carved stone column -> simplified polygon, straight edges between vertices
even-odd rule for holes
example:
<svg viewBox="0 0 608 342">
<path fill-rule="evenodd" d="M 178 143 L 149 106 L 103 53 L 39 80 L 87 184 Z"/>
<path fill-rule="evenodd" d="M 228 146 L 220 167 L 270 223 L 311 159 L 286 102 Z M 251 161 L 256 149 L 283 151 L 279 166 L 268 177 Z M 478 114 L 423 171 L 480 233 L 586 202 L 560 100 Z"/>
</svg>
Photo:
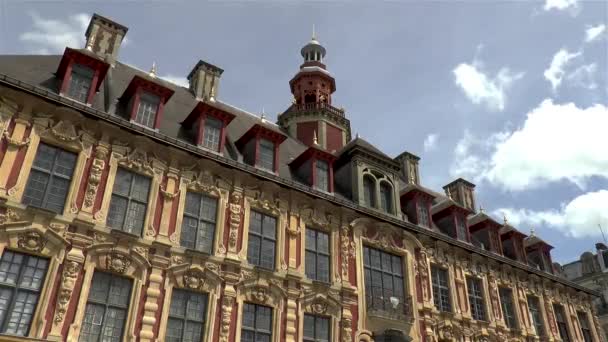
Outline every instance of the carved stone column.
<svg viewBox="0 0 608 342">
<path fill-rule="evenodd" d="M 235 260 L 239 260 L 238 238 L 239 231 L 241 228 L 243 217 L 242 219 L 243 209 L 243 188 L 236 186 L 234 186 L 230 195 L 230 198 L 228 206 L 229 221 L 228 248 L 227 258 Z"/>
<path fill-rule="evenodd" d="M 341 228 L 340 237 L 341 259 L 341 274 L 342 282 L 343 286 L 352 286 L 349 275 L 350 261 L 354 256 L 355 252 L 355 248 L 354 243 L 351 239 L 350 235 L 351 231 L 348 226 L 344 226 Z"/>
<path fill-rule="evenodd" d="M 157 239 L 164 243 L 171 243 L 169 235 L 169 228 L 174 201 L 179 196 L 179 187 L 178 182 L 179 178 L 178 174 L 179 170 L 173 167 L 169 167 L 167 174 L 167 183 L 163 188 L 162 184 L 160 190 L 162 196 L 163 206 L 161 220 Z"/>
<path fill-rule="evenodd" d="M 110 144 L 104 141 L 100 141 L 95 150 L 95 155 L 91 167 L 88 178 L 81 211 L 87 215 L 92 217 L 96 198 L 98 193 L 99 186 L 101 182 L 102 173 L 106 166 L 106 162 L 109 154 Z"/>
<path fill-rule="evenodd" d="M 12 169 L 15 164 L 17 154 L 21 148 L 29 144 L 29 139 L 24 140 L 27 129 L 31 126 L 29 115 L 20 115 L 14 119 L 15 124 L 11 135 L 5 133 L 5 138 L 8 144 L 7 149 L 0 165 L 0 194 L 5 195 L 7 192 L 7 183 Z"/>
<path fill-rule="evenodd" d="M 470 316 L 469 308 L 467 304 L 467 295 L 465 287 L 465 279 L 463 267 L 461 261 L 456 261 L 454 268 L 455 281 L 457 298 L 458 305 L 461 313 L 465 316 Z"/>
<path fill-rule="evenodd" d="M 146 290 L 146 300 L 144 304 L 144 311 L 140 333 L 140 341 L 144 342 L 151 341 L 155 341 L 154 325 L 156 324 L 156 315 L 163 307 L 159 307 L 158 301 L 160 296 L 164 280 L 163 275 L 163 270 L 167 268 L 170 263 L 170 259 L 159 253 L 154 254 L 148 257 L 148 250 L 144 247 L 135 247 L 135 251 L 139 254 L 149 259 L 152 266 L 149 277 L 149 283 Z M 163 251 L 163 248 L 157 250 Z"/>
<path fill-rule="evenodd" d="M 287 291 L 287 302 L 286 325 L 286 342 L 297 342 L 298 311 L 297 300 L 300 295 L 300 291 L 296 287 L 296 282 L 290 279 L 289 283 L 289 287 Z"/>
</svg>

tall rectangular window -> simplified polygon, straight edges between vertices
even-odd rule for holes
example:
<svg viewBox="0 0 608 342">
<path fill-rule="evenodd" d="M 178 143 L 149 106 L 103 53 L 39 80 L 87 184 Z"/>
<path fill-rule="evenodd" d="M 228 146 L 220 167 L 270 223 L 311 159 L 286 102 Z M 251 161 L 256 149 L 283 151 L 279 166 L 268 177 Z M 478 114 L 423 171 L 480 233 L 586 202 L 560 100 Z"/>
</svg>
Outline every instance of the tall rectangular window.
<svg viewBox="0 0 608 342">
<path fill-rule="evenodd" d="M 256 304 L 244 303 L 243 308 L 242 320 L 241 341 L 246 342 L 270 342 L 272 335 L 272 308 Z"/>
<path fill-rule="evenodd" d="M 121 230 L 132 234 L 141 235 L 147 210 L 148 198 L 151 182 L 150 178 L 127 170 L 122 168 L 118 168 L 112 193 L 107 223 L 111 228 Z"/>
<path fill-rule="evenodd" d="M 305 262 L 305 269 L 307 277 L 310 279 L 323 282 L 330 282 L 330 259 L 329 234 L 316 230 L 306 228 L 306 238 L 305 245 L 306 249 Z"/>
<path fill-rule="evenodd" d="M 28 335 L 32 319 L 37 306 L 42 286 L 44 282 L 48 266 L 48 260 L 46 259 L 7 250 L 5 250 L 0 261 L 0 333 L 24 336 Z"/>
<path fill-rule="evenodd" d="M 429 220 L 429 214 L 428 207 L 426 202 L 419 200 L 417 204 L 417 206 L 418 224 L 425 227 L 430 227 Z"/>
<path fill-rule="evenodd" d="M 509 329 L 515 329 L 517 326 L 515 314 L 515 310 L 513 300 L 512 290 L 508 288 L 499 288 L 499 292 L 501 304 L 502 311 L 504 318 L 506 324 Z"/>
<path fill-rule="evenodd" d="M 315 315 L 305 314 L 304 317 L 304 333 L 303 342 L 330 342 L 330 318 Z"/>
<path fill-rule="evenodd" d="M 473 319 L 481 321 L 485 321 L 486 317 L 484 305 L 483 288 L 481 279 L 471 277 L 467 277 L 467 287 L 471 313 Z"/>
<path fill-rule="evenodd" d="M 329 165 L 326 161 L 320 160 L 316 160 L 316 184 L 315 186 L 319 189 L 323 191 L 329 192 L 330 190 L 329 181 L 330 183 L 329 170 Z"/>
<path fill-rule="evenodd" d="M 566 319 L 566 317 L 564 311 L 563 306 L 557 304 L 553 304 L 554 312 L 557 325 L 560 337 L 564 342 L 570 342 L 570 335 L 568 329 L 568 325 Z"/>
<path fill-rule="evenodd" d="M 126 278 L 107 273 L 95 271 L 91 283 L 91 287 L 87 301 L 79 341 L 86 342 L 95 342 L 99 341 L 110 342 L 117 342 L 122 341 L 126 319 L 128 314 L 132 282 Z"/>
<path fill-rule="evenodd" d="M 211 150 L 215 151 L 219 151 L 221 135 L 221 131 L 223 126 L 223 122 L 213 117 L 207 116 L 205 119 L 203 138 L 203 146 Z"/>
<path fill-rule="evenodd" d="M 468 234 L 466 223 L 466 218 L 460 216 L 456 216 L 456 223 L 457 229 L 458 239 L 464 241 L 469 241 Z"/>
<path fill-rule="evenodd" d="M 44 208 L 59 213 L 63 213 L 64 208 L 75 166 L 77 155 L 72 153 L 40 142 L 36 154 L 22 200 L 23 204 Z"/>
<path fill-rule="evenodd" d="M 75 100 L 79 101 L 83 103 L 87 103 L 88 96 L 92 85 L 92 81 L 94 76 L 94 70 L 88 67 L 78 64 L 73 64 L 72 69 L 68 91 L 67 96 Z"/>
<path fill-rule="evenodd" d="M 208 298 L 206 294 L 199 293 L 178 289 L 174 289 L 172 294 L 166 333 L 165 341 L 172 342 L 190 341 L 195 342 L 201 341 L 203 336 L 206 317 Z"/>
<path fill-rule="evenodd" d="M 584 340 L 584 342 L 593 342 L 592 334 L 587 314 L 583 312 L 578 311 L 580 312 L 577 312 L 577 316 L 580 324 L 581 330 Z"/>
<path fill-rule="evenodd" d="M 260 139 L 259 144 L 259 155 L 258 166 L 265 169 L 275 172 L 274 158 L 275 160 L 275 145 L 272 141 L 265 139 Z"/>
<path fill-rule="evenodd" d="M 192 192 L 187 192 L 186 196 L 180 241 L 180 245 L 189 249 L 193 249 L 211 254 L 213 245 L 216 225 L 217 199 L 212 197 Z"/>
<path fill-rule="evenodd" d="M 534 327 L 537 335 L 539 336 L 543 336 L 545 335 L 543 319 L 541 314 L 539 301 L 537 297 L 528 296 L 527 299 L 528 306 Z"/>
<path fill-rule="evenodd" d="M 364 246 L 363 250 L 364 264 L 365 292 L 367 307 L 378 310 L 389 311 L 399 310 L 404 311 L 404 285 L 402 257 L 391 254 L 380 250 Z"/>
<path fill-rule="evenodd" d="M 251 210 L 248 238 L 248 262 L 254 265 L 271 270 L 275 268 L 275 252 L 277 223 L 275 217 L 269 216 L 259 212 Z"/>
<path fill-rule="evenodd" d="M 160 102 L 160 98 L 156 95 L 146 92 L 142 92 L 140 96 L 139 101 L 134 121 L 139 124 L 152 128 L 154 127 L 156 116 Z"/>
<path fill-rule="evenodd" d="M 431 267 L 431 271 L 433 294 L 435 307 L 440 311 L 447 312 L 451 312 L 450 292 L 449 285 L 449 281 L 448 270 L 432 265 Z"/>
</svg>

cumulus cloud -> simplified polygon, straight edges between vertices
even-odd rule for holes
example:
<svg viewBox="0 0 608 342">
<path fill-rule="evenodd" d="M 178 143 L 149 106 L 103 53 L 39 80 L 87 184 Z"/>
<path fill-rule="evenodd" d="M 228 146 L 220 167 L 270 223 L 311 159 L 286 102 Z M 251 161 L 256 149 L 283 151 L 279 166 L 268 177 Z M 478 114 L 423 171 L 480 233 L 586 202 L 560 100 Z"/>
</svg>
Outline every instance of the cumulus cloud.
<svg viewBox="0 0 608 342">
<path fill-rule="evenodd" d="M 547 183 L 567 180 L 584 189 L 589 178 L 595 176 L 608 178 L 608 155 L 604 149 L 608 144 L 608 135 L 604 132 L 608 124 L 608 107 L 600 104 L 585 108 L 579 108 L 573 103 L 555 104 L 549 98 L 528 113 L 524 124 L 515 130 L 496 133 L 484 140 L 473 136 L 467 131 L 454 150 L 454 160 L 450 169 L 451 175 L 467 177 L 477 182 L 485 181 L 509 191 L 520 191 L 541 186 Z"/>
<path fill-rule="evenodd" d="M 543 9 L 546 11 L 556 10 L 561 11 L 565 10 L 576 11 L 578 10 L 579 6 L 578 0 L 546 0 Z"/>
<path fill-rule="evenodd" d="M 581 56 L 582 52 L 578 51 L 578 52 L 571 53 L 566 49 L 562 48 L 554 55 L 549 68 L 544 71 L 544 77 L 551 83 L 553 91 L 556 91 L 560 85 L 566 73 L 566 69 L 571 62 L 576 58 Z"/>
<path fill-rule="evenodd" d="M 505 215 L 512 224 L 516 226 L 526 225 L 530 227 L 545 226 L 559 230 L 567 235 L 575 238 L 592 237 L 602 235 L 597 224 L 601 224 L 604 228 L 608 227 L 608 190 L 598 190 L 600 191 L 586 193 L 575 198 L 567 204 L 562 204 L 561 208 L 557 210 L 534 211 L 525 209 L 503 208 L 497 209 L 493 213 L 498 216 Z"/>
<path fill-rule="evenodd" d="M 606 31 L 606 25 L 604 24 L 599 24 L 596 26 L 588 26 L 585 32 L 585 42 L 588 43 L 600 38 L 602 34 Z"/>
<path fill-rule="evenodd" d="M 427 135 L 427 136 L 424 141 L 424 151 L 427 152 L 435 149 L 437 145 L 438 137 L 439 139 L 439 134 L 435 133 L 434 133 Z"/>
<path fill-rule="evenodd" d="M 501 111 L 504 110 L 506 101 L 506 92 L 515 81 L 523 77 L 525 73 L 516 73 L 512 72 L 507 68 L 503 68 L 493 77 L 486 75 L 481 69 L 479 62 L 475 61 L 472 64 L 462 63 L 455 67 L 453 71 L 455 78 L 455 82 L 463 91 L 467 98 L 475 104 L 485 104 L 489 109 Z"/>
<path fill-rule="evenodd" d="M 182 87 L 189 88 L 189 83 L 186 77 L 177 76 L 170 74 L 164 76 L 160 76 L 160 78 L 177 85 Z"/>
<path fill-rule="evenodd" d="M 32 12 L 30 16 L 32 20 L 32 27 L 27 31 L 19 35 L 19 39 L 30 47 L 32 53 L 41 54 L 49 54 L 62 52 L 66 46 L 74 48 L 83 48 L 85 43 L 84 34 L 91 17 L 89 14 L 82 13 L 71 15 L 64 19 L 54 19 L 42 17 L 38 13 Z"/>
</svg>

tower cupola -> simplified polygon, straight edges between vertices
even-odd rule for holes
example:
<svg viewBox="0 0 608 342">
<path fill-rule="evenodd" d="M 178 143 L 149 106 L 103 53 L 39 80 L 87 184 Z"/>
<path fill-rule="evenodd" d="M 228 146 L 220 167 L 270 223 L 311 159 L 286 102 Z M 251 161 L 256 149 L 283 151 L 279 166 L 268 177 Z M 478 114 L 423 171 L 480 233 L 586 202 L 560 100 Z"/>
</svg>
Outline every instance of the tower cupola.
<svg viewBox="0 0 608 342">
<path fill-rule="evenodd" d="M 323 59 L 326 55 L 326 51 L 324 47 L 317 41 L 315 33 L 313 28 L 313 34 L 311 39 L 301 50 L 301 54 L 304 59 L 304 66 L 309 65 L 316 65 L 320 66 L 325 70 L 325 65 L 321 63 L 323 63 Z"/>
</svg>

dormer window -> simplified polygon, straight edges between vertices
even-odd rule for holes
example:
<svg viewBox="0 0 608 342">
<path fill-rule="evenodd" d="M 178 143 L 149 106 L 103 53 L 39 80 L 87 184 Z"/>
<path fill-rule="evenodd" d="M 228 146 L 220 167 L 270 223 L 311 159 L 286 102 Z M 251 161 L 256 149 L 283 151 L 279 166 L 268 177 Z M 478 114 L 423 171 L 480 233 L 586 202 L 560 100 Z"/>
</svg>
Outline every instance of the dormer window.
<svg viewBox="0 0 608 342">
<path fill-rule="evenodd" d="M 467 242 L 470 242 L 469 228 L 467 224 L 467 216 L 471 214 L 469 210 L 459 205 L 450 199 L 444 199 L 443 201 L 434 205 L 431 210 L 433 221 L 440 231 L 452 238 Z"/>
<path fill-rule="evenodd" d="M 95 72 L 94 70 L 86 66 L 78 64 L 74 64 L 72 68 L 67 96 L 75 100 L 79 101 L 83 103 L 87 103 L 93 79 Z"/>
<path fill-rule="evenodd" d="M 333 164 L 336 158 L 334 155 L 324 150 L 314 147 L 310 147 L 301 154 L 293 161 L 289 165 L 296 175 L 298 179 L 304 182 L 308 185 L 322 191 L 332 193 L 334 185 L 333 182 Z"/>
<path fill-rule="evenodd" d="M 233 119 L 234 115 L 219 109 L 207 102 L 201 101 L 195 107 L 188 116 L 182 123 L 183 128 L 187 131 L 196 145 L 212 151 L 222 153 L 226 138 L 226 128 Z"/>
<path fill-rule="evenodd" d="M 323 191 L 330 192 L 329 184 L 330 174 L 329 165 L 327 161 L 321 160 L 315 160 L 316 165 L 315 168 L 316 172 L 315 177 L 316 182 L 315 187 Z"/>
<path fill-rule="evenodd" d="M 278 161 L 279 146 L 287 137 L 279 132 L 264 125 L 256 124 L 237 140 L 236 145 L 242 154 L 244 162 L 248 164 L 270 172 L 277 173 L 278 169 L 279 159 Z"/>
<path fill-rule="evenodd" d="M 419 200 L 417 204 L 417 212 L 418 224 L 425 227 L 430 227 L 428 204 L 428 203 L 425 202 L 427 201 Z"/>
<path fill-rule="evenodd" d="M 259 142 L 259 156 L 257 161 L 256 166 L 267 170 L 274 171 L 275 169 L 275 145 L 271 140 L 261 138 Z"/>
<path fill-rule="evenodd" d="M 156 79 L 146 78 L 139 76 L 134 76 L 121 98 L 124 103 L 128 103 L 129 116 L 128 119 L 132 122 L 151 129 L 159 129 L 164 107 L 169 98 L 173 95 L 174 91 L 158 83 Z"/>
<path fill-rule="evenodd" d="M 146 126 L 150 128 L 155 128 L 156 116 L 157 116 L 160 102 L 160 98 L 156 95 L 152 94 L 148 92 L 143 92 L 140 96 L 135 117 L 133 121 L 141 125 Z"/>
<path fill-rule="evenodd" d="M 219 151 L 223 125 L 222 121 L 213 117 L 207 117 L 205 120 L 203 134 L 203 141 L 202 145 L 206 148 L 215 151 Z"/>
<path fill-rule="evenodd" d="M 57 78 L 61 79 L 61 84 L 59 89 L 59 93 L 73 100 L 86 104 L 91 104 L 94 98 L 95 93 L 98 91 L 101 84 L 110 65 L 89 54 L 88 51 L 83 51 L 67 48 L 66 49 L 56 73 Z"/>
<path fill-rule="evenodd" d="M 434 196 L 434 194 L 414 183 L 410 183 L 405 187 L 401 193 L 401 211 L 407 214 L 409 220 L 423 227 L 429 228 L 432 227 L 432 223 L 430 215 L 430 209 Z"/>
</svg>

